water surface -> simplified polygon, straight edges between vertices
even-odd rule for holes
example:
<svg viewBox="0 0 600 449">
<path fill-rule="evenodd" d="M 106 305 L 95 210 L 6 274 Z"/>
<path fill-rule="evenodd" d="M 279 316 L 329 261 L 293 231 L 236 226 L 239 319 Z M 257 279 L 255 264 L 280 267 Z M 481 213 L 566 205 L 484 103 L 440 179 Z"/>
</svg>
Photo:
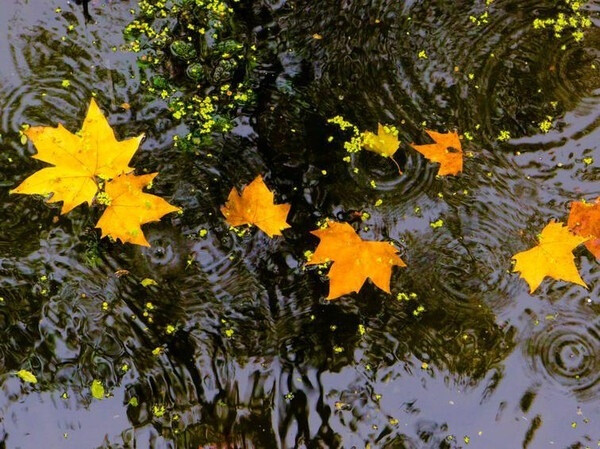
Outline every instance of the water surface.
<svg viewBox="0 0 600 449">
<path fill-rule="evenodd" d="M 87 24 L 81 6 L 65 1 L 4 1 L 0 18 L 0 208 L 0 448 L 187 448 L 208 447 L 285 448 L 579 448 L 600 446 L 600 275 L 594 257 L 583 249 L 576 250 L 576 262 L 589 289 L 549 279 L 531 296 L 525 282 L 511 272 L 511 256 L 536 244 L 536 236 L 550 219 L 566 220 L 570 201 L 599 197 L 600 79 L 598 1 L 585 4 L 594 23 L 581 42 L 533 28 L 533 19 L 554 16 L 562 9 L 550 0 L 442 1 L 247 1 L 236 5 L 235 17 L 258 52 L 256 104 L 239 113 L 233 132 L 215 137 L 215 146 L 193 154 L 173 148 L 173 136 L 187 133 L 186 125 L 172 118 L 165 101 L 147 96 L 136 54 L 126 50 L 122 30 L 136 16 L 136 1 L 92 1 Z M 35 148 L 21 142 L 21 125 L 63 125 L 77 131 L 93 94 L 121 138 L 147 134 L 132 164 L 140 171 L 159 171 L 154 191 L 185 210 L 145 228 L 151 249 L 102 241 L 94 227 L 100 211 L 82 205 L 65 216 L 39 198 L 9 195 L 8 191 L 43 165 L 30 158 Z M 327 280 L 314 269 L 304 269 L 304 253 L 318 242 L 307 233 L 326 217 L 353 222 L 363 238 L 394 241 L 409 267 L 393 271 L 391 296 L 368 284 L 358 293 L 327 303 Z M 375 129 L 378 122 L 397 124 L 402 142 L 426 142 L 423 128 L 464 132 L 465 172 L 456 177 L 436 178 L 437 167 L 403 145 L 396 157 L 403 175 L 388 160 L 363 151 L 344 163 L 343 134 L 325 122 L 339 113 L 363 129 Z M 232 186 L 245 185 L 261 172 L 281 202 L 291 202 L 290 230 L 275 240 L 255 229 L 241 237 L 230 231 L 218 211 Z M 102 401 L 92 398 L 90 385 L 100 379 L 110 396 Z M 14 373 L 23 368 L 36 374 L 39 384 L 24 384 Z M 552 128 L 545 134 L 538 125 L 551 115 Z M 416 300 L 396 300 L 397 293 L 416 293 Z M 154 278 L 159 286 L 142 287 L 143 278 Z M 508 141 L 497 140 L 503 131 L 510 133 Z M 360 224 L 356 212 L 371 216 Z"/>
</svg>

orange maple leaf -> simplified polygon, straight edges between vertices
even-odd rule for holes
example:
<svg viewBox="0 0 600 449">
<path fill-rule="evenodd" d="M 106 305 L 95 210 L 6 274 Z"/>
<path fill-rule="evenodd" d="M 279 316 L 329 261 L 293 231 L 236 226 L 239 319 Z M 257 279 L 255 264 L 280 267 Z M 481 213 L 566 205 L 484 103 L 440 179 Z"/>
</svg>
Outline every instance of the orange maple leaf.
<svg viewBox="0 0 600 449">
<path fill-rule="evenodd" d="M 396 248 L 388 242 L 364 241 L 348 223 L 328 222 L 328 227 L 310 232 L 321 240 L 307 264 L 312 265 L 333 262 L 329 271 L 330 287 L 327 299 L 331 300 L 346 294 L 359 291 L 368 277 L 375 285 L 390 294 L 390 280 L 393 266 L 406 267 L 405 263 L 397 254 Z"/>
<path fill-rule="evenodd" d="M 462 171 L 463 165 L 463 153 L 461 144 L 457 132 L 441 133 L 433 131 L 425 130 L 428 135 L 433 139 L 435 143 L 422 145 L 409 144 L 416 150 L 422 154 L 428 159 L 434 162 L 440 163 L 438 175 L 455 175 Z"/>
<path fill-rule="evenodd" d="M 264 182 L 262 176 L 258 175 L 251 183 L 244 188 L 240 194 L 235 187 L 231 190 L 225 205 L 221 207 L 221 211 L 230 225 L 235 227 L 243 225 L 255 225 L 271 237 L 275 235 L 281 235 L 281 231 L 290 227 L 286 220 L 288 214 L 291 206 L 287 204 L 274 205 L 274 194 L 268 188 Z"/>
<path fill-rule="evenodd" d="M 516 262 L 513 268 L 513 272 L 519 272 L 529 285 L 531 294 L 537 289 L 546 276 L 556 279 L 575 283 L 587 287 L 585 283 L 580 276 L 574 261 L 573 250 L 588 239 L 573 234 L 561 223 L 551 221 L 542 231 L 539 237 L 539 244 L 531 249 L 516 254 L 512 257 Z"/>
<path fill-rule="evenodd" d="M 168 213 L 181 210 L 157 196 L 143 192 L 143 188 L 149 185 L 158 173 L 146 174 L 148 175 L 137 176 L 133 174 L 123 174 L 105 183 L 105 193 L 101 200 L 108 206 L 96 225 L 102 232 L 102 237 L 109 236 L 114 239 L 118 239 L 125 243 L 131 243 L 146 246 L 150 246 L 145 237 L 141 228 L 142 224 L 160 220 L 161 217 Z"/>
<path fill-rule="evenodd" d="M 591 238 L 585 244 L 588 250 L 598 259 L 600 259 L 600 197 L 592 204 L 580 202 L 575 202 L 571 203 L 570 213 L 568 219 L 567 225 L 572 232 L 583 237 L 587 237 Z"/>
<path fill-rule="evenodd" d="M 98 179 L 110 179 L 122 173 L 127 173 L 133 170 L 128 164 L 141 142 L 143 135 L 122 141 L 117 141 L 113 131 L 96 102 L 92 98 L 80 134 L 73 134 L 60 124 L 56 127 L 32 127 L 26 130 L 25 134 L 35 145 L 38 153 L 32 157 L 54 165 L 40 170 L 29 177 L 10 193 L 52 195 L 49 202 L 63 202 L 61 213 L 64 214 L 86 201 L 89 205 L 98 191 Z"/>
</svg>

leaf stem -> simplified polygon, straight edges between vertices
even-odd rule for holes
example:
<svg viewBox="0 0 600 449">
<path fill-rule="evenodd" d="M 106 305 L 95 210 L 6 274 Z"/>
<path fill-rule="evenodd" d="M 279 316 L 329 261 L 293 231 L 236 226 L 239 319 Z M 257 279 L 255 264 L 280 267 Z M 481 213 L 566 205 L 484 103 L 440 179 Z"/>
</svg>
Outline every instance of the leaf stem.
<svg viewBox="0 0 600 449">
<path fill-rule="evenodd" d="M 402 175 L 403 173 L 399 165 L 391 155 L 389 158 L 396 166 L 398 170 L 399 175 Z"/>
</svg>

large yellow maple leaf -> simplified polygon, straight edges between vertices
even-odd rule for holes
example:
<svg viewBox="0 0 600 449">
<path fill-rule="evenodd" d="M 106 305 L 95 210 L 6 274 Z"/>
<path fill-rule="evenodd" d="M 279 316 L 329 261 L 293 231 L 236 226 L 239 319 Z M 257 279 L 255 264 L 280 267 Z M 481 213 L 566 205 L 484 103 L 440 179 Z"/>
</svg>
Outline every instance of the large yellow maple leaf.
<svg viewBox="0 0 600 449">
<path fill-rule="evenodd" d="M 438 175 L 442 176 L 447 175 L 456 175 L 463 170 L 463 153 L 461 143 L 457 132 L 441 133 L 429 130 L 425 130 L 428 135 L 433 139 L 435 143 L 422 145 L 411 144 L 412 147 L 432 162 L 436 162 L 440 164 Z"/>
<path fill-rule="evenodd" d="M 38 150 L 33 157 L 55 166 L 41 169 L 26 179 L 10 193 L 52 195 L 50 202 L 63 202 L 61 213 L 64 214 L 86 201 L 89 205 L 98 191 L 98 179 L 110 179 L 133 170 L 128 165 L 144 135 L 117 142 L 113 131 L 96 102 L 92 98 L 80 132 L 74 135 L 60 124 L 56 127 L 31 127 L 24 132 Z"/>
<path fill-rule="evenodd" d="M 397 249 L 388 242 L 364 241 L 348 223 L 330 222 L 327 227 L 311 232 L 321 240 L 307 265 L 321 264 L 333 262 L 328 273 L 330 281 L 329 293 L 326 299 L 330 300 L 352 292 L 358 292 L 368 277 L 378 287 L 390 294 L 390 282 L 393 266 L 406 267 L 405 263 L 397 254 Z"/>
<path fill-rule="evenodd" d="M 240 194 L 235 187 L 231 190 L 225 205 L 221 207 L 221 211 L 230 225 L 235 227 L 243 225 L 255 225 L 271 237 L 275 235 L 281 235 L 282 230 L 291 227 L 286 221 L 291 205 L 287 204 L 274 205 L 274 194 L 268 188 L 264 182 L 262 176 L 258 175 L 251 183 L 244 188 Z"/>
<path fill-rule="evenodd" d="M 512 257 L 516 262 L 513 268 L 513 272 L 519 272 L 529 285 L 531 294 L 537 289 L 546 276 L 556 279 L 575 283 L 587 287 L 585 283 L 580 276 L 574 261 L 573 250 L 589 238 L 574 235 L 561 223 L 551 221 L 542 231 L 539 237 L 539 244 L 531 249 L 516 254 Z"/>
<path fill-rule="evenodd" d="M 131 243 L 146 246 L 150 246 L 145 237 L 141 228 L 142 224 L 160 220 L 164 214 L 181 210 L 157 196 L 143 192 L 143 188 L 149 185 L 159 173 L 155 173 L 139 176 L 130 173 L 121 175 L 107 182 L 104 187 L 105 193 L 102 200 L 108 206 L 96 225 L 102 232 L 102 237 L 109 236 L 115 240 L 119 239 L 124 243 Z"/>
</svg>

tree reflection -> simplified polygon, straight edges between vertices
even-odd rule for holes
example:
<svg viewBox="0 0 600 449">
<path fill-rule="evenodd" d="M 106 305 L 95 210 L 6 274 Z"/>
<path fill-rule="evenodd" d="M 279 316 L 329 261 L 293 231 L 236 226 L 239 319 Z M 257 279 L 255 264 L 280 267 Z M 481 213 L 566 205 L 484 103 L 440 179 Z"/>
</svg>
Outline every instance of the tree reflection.
<svg viewBox="0 0 600 449">
<path fill-rule="evenodd" d="M 350 406 L 355 412 L 348 431 L 368 416 L 360 412 L 378 404 L 373 392 L 359 401 L 351 400 L 343 390 L 371 392 L 379 370 L 393 369 L 398 377 L 414 375 L 419 361 L 426 362 L 432 371 L 446 373 L 465 386 L 476 384 L 511 351 L 511 334 L 496 324 L 492 313 L 484 307 L 448 309 L 430 299 L 422 302 L 427 310 L 415 317 L 416 305 L 382 294 L 369 284 L 360 294 L 327 304 L 322 301 L 322 282 L 311 272 L 285 269 L 285 259 L 275 253 L 261 255 L 259 275 L 254 263 L 242 262 L 227 267 L 203 266 L 201 259 L 192 267 L 162 278 L 158 264 L 153 272 L 159 286 L 141 287 L 140 280 L 147 275 L 144 268 L 121 277 L 114 276 L 119 266 L 135 267 L 130 258 L 148 257 L 138 252 L 103 243 L 102 254 L 110 254 L 97 268 L 86 268 L 81 257 L 84 242 L 57 231 L 25 262 L 2 260 L 3 278 L 13 278 L 13 285 L 4 289 L 0 317 L 0 345 L 5 383 L 12 372 L 29 368 L 40 380 L 32 389 L 60 394 L 65 391 L 77 392 L 77 401 L 84 407 L 92 401 L 89 388 L 94 379 L 100 379 L 109 393 L 123 388 L 128 417 L 134 429 L 152 425 L 158 434 L 174 439 L 183 447 L 275 447 L 279 444 L 312 447 L 340 447 L 340 435 L 330 426 L 338 411 Z M 185 249 L 169 247 L 169 251 L 197 252 L 210 246 L 216 259 L 229 260 L 230 249 L 222 247 L 218 234 L 211 239 L 185 242 Z M 323 374 L 348 372 L 355 373 L 334 388 L 321 381 Z M 253 234 L 238 244 L 238 249 L 261 237 Z M 212 284 L 215 268 L 221 276 Z M 399 435 L 392 425 L 391 435 Z"/>
<path fill-rule="evenodd" d="M 402 5 L 392 2 L 379 2 L 380 14 L 365 13 L 369 26 L 384 29 L 377 37 L 365 27 L 352 48 L 358 50 L 390 45 L 369 67 L 370 53 L 352 61 L 342 41 L 331 37 L 329 47 L 316 48 L 308 24 L 340 16 L 339 6 L 323 1 L 306 16 L 282 15 L 277 25 L 289 28 L 289 41 L 277 43 L 263 52 L 262 85 L 256 110 L 238 119 L 252 129 L 251 137 L 223 136 L 221 157 L 195 160 L 175 149 L 159 144 L 140 156 L 148 167 L 160 166 L 160 189 L 174 193 L 174 203 L 185 206 L 184 216 L 149 227 L 150 251 L 96 240 L 91 211 L 76 213 L 53 224 L 49 211 L 42 226 L 32 220 L 23 253 L 11 251 L 0 259 L 1 298 L 0 307 L 0 385 L 6 390 L 18 369 L 33 371 L 40 382 L 6 396 L 8 410 L 32 390 L 49 393 L 56 400 L 69 391 L 77 407 L 86 408 L 93 402 L 89 387 L 98 378 L 110 394 L 123 393 L 123 408 L 133 429 L 148 429 L 181 447 L 249 448 L 294 447 L 343 447 L 348 435 L 379 442 L 380 447 L 417 447 L 415 432 L 434 441 L 445 433 L 444 423 L 426 422 L 408 436 L 397 425 L 396 413 L 418 414 L 418 404 L 411 402 L 410 390 L 390 411 L 383 406 L 377 387 L 411 378 L 437 385 L 456 384 L 463 388 L 475 387 L 498 368 L 514 347 L 513 330 L 498 323 L 487 299 L 502 292 L 495 284 L 486 292 L 484 278 L 498 268 L 497 261 L 473 257 L 475 243 L 461 240 L 470 218 L 450 199 L 436 212 L 447 213 L 449 225 L 419 249 L 415 241 L 427 238 L 417 224 L 406 233 L 404 215 L 415 206 L 395 191 L 389 195 L 389 219 L 370 206 L 381 192 L 355 180 L 338 153 L 329 148 L 323 124 L 344 98 L 357 115 L 383 110 L 364 98 L 381 94 L 373 84 L 377 64 L 389 70 L 387 56 L 399 50 L 400 42 L 385 36 L 405 36 L 393 27 L 407 25 L 402 21 L 375 22 Z M 304 270 L 304 251 L 314 249 L 316 241 L 307 240 L 307 234 L 324 216 L 347 220 L 349 211 L 370 207 L 372 222 L 360 225 L 361 232 L 376 239 L 409 240 L 409 269 L 395 273 L 392 290 L 407 297 L 388 296 L 368 285 L 358 294 L 325 303 L 327 281 L 314 269 Z M 241 238 L 229 231 L 217 212 L 231 186 L 251 180 L 258 171 L 265 173 L 280 196 L 294 205 L 291 218 L 294 228 L 283 238 L 270 240 L 254 229 Z M 421 110 L 438 102 L 443 83 L 401 89 L 403 82 L 397 81 L 397 119 L 409 114 L 413 131 L 424 118 Z M 440 190 L 422 169 L 424 187 L 411 193 L 433 209 Z M 274 17 L 242 7 L 248 22 L 268 22 Z M 362 13 L 351 17 L 338 32 L 351 36 Z M 359 89 L 338 85 L 341 75 L 363 83 Z M 291 42 L 307 51 L 303 54 L 284 54 Z M 168 126 L 159 120 L 148 135 L 158 135 Z M 144 287 L 140 282 L 149 276 L 159 285 Z M 114 447 L 129 447 L 127 442 L 113 441 Z M 460 188 L 477 190 L 475 181 Z M 205 238 L 198 237 L 201 229 L 211 230 Z M 80 2 L 88 19 L 87 1 Z M 426 99 L 417 104 L 412 97 Z"/>
</svg>

